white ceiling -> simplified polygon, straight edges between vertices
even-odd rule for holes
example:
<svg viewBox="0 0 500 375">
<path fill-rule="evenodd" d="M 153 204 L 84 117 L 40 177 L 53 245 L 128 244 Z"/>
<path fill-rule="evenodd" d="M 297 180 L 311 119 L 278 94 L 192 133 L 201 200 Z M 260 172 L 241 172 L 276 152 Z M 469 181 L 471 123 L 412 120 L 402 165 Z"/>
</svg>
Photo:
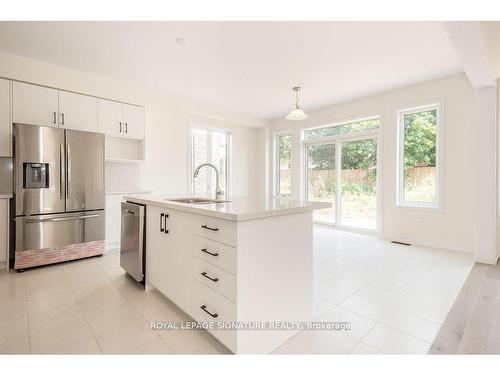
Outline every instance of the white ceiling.
<svg viewBox="0 0 500 375">
<path fill-rule="evenodd" d="M 0 49 L 9 52 L 72 68 L 118 79 L 152 86 L 173 94 L 190 97 L 212 103 L 232 111 L 267 119 L 284 116 L 292 107 L 294 100 L 291 86 L 303 86 L 301 104 L 306 111 L 339 102 L 459 72 L 462 68 L 447 38 L 442 23 L 420 22 L 0 22 Z M 187 42 L 180 47 L 175 40 L 180 37 Z"/>
</svg>

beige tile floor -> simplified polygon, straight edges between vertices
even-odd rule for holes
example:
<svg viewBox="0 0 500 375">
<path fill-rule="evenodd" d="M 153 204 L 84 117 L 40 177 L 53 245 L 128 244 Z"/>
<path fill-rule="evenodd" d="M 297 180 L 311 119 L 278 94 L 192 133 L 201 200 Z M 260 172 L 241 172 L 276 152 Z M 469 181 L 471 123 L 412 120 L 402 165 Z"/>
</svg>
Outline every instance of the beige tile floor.
<svg viewBox="0 0 500 375">
<path fill-rule="evenodd" d="M 426 353 L 445 318 L 472 266 L 472 259 L 469 255 L 422 247 L 394 245 L 377 238 L 333 230 L 317 226 L 315 230 L 314 263 L 315 287 L 315 319 L 326 321 L 349 321 L 352 327 L 351 331 L 302 331 L 276 350 L 276 354 L 303 354 L 318 353 L 331 354 Z M 0 353 L 16 353 L 105 354 L 118 353 L 141 354 L 224 354 L 229 352 L 207 333 L 199 331 L 172 331 L 150 330 L 150 321 L 187 321 L 189 317 L 155 290 L 146 292 L 119 268 L 119 254 L 115 251 L 100 257 L 40 268 L 20 273 L 0 271 Z"/>
</svg>

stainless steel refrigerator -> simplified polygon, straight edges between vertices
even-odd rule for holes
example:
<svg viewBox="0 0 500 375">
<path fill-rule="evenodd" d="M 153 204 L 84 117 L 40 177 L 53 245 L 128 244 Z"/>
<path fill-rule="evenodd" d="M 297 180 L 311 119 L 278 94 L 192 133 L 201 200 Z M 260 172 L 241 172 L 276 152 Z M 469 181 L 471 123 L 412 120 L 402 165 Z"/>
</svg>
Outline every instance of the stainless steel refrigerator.
<svg viewBox="0 0 500 375">
<path fill-rule="evenodd" d="M 104 135 L 96 133 L 86 132 L 48 127 L 14 124 L 14 222 L 15 231 L 12 255 L 28 250 L 36 255 L 36 250 L 56 248 L 93 241 L 103 241 L 105 237 L 105 219 L 104 215 L 105 201 L 104 172 Z M 46 263 L 54 263 L 53 259 L 48 259 Z"/>
</svg>

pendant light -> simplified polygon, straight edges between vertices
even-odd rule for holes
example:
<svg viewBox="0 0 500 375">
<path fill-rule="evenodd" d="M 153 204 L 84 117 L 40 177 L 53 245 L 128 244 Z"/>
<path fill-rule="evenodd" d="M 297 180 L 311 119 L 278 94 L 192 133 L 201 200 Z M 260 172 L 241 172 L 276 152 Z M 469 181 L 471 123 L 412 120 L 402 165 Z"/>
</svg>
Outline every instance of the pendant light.
<svg viewBox="0 0 500 375">
<path fill-rule="evenodd" d="M 296 95 L 296 102 L 295 107 L 286 117 L 287 120 L 303 120 L 308 118 L 309 116 L 299 107 L 298 102 L 299 91 L 301 90 L 301 87 L 293 87 L 292 90 L 295 91 Z"/>
</svg>

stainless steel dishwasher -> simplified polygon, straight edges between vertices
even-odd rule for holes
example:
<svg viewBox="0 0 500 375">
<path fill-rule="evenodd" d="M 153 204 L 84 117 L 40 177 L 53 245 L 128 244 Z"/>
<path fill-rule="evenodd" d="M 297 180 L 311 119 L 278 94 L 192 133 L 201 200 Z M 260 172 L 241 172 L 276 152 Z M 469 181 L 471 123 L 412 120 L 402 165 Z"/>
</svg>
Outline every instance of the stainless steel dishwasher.
<svg viewBox="0 0 500 375">
<path fill-rule="evenodd" d="M 128 202 L 121 202 L 121 232 L 120 255 L 120 266 L 132 277 L 137 281 L 144 283 L 145 279 L 145 221 L 145 206 L 139 204 Z"/>
</svg>

